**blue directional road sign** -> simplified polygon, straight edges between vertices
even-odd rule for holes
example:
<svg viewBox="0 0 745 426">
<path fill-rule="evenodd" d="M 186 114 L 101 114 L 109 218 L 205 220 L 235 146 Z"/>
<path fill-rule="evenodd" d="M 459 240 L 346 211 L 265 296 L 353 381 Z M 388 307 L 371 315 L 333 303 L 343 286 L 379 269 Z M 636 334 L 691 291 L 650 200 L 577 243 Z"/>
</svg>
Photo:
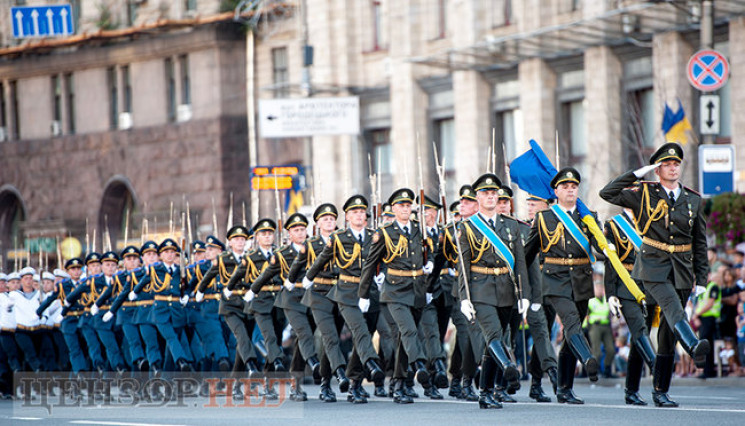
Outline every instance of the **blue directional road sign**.
<svg viewBox="0 0 745 426">
<path fill-rule="evenodd" d="M 72 10 L 69 4 L 62 5 L 11 7 L 11 19 L 13 27 L 13 34 L 15 38 L 27 38 L 61 36 L 65 36 L 74 34 Z"/>
<path fill-rule="evenodd" d="M 735 149 L 733 145 L 726 145 L 706 144 L 704 145 L 699 145 L 698 151 L 699 157 L 699 178 L 700 192 L 707 197 L 716 195 L 722 193 L 735 191 Z"/>
</svg>

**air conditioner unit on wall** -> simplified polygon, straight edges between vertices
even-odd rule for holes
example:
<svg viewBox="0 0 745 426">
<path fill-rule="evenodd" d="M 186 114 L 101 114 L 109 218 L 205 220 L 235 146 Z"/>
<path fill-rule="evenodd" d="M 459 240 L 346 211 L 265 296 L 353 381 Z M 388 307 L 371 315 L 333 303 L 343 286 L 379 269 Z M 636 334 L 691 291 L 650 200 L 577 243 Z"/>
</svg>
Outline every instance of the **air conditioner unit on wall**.
<svg viewBox="0 0 745 426">
<path fill-rule="evenodd" d="M 190 104 L 182 104 L 177 107 L 177 121 L 180 122 L 184 122 L 189 121 L 192 117 L 192 109 Z"/>
<path fill-rule="evenodd" d="M 132 114 L 129 112 L 124 112 L 119 114 L 118 119 L 118 128 L 121 130 L 126 130 L 131 128 L 133 124 L 132 118 Z"/>
<path fill-rule="evenodd" d="M 62 134 L 62 128 L 61 123 L 59 120 L 55 120 L 51 122 L 51 133 L 53 137 L 61 136 Z"/>
</svg>

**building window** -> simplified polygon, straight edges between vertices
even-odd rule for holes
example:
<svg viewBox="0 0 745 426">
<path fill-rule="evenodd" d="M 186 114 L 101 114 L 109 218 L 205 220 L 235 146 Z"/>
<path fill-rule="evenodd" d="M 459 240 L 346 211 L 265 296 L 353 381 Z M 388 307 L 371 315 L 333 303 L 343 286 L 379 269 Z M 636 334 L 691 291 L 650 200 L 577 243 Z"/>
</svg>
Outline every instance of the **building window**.
<svg viewBox="0 0 745 426">
<path fill-rule="evenodd" d="M 52 93 L 53 119 L 56 123 L 61 123 L 62 115 L 62 87 L 61 80 L 59 75 L 54 75 L 51 77 Z"/>
<path fill-rule="evenodd" d="M 76 130 L 75 125 L 75 94 L 74 87 L 73 74 L 69 73 L 64 74 L 64 82 L 66 97 L 67 122 L 67 126 L 69 134 L 75 134 Z"/>
<path fill-rule="evenodd" d="M 584 100 L 567 101 L 561 104 L 560 157 L 560 167 L 571 166 L 577 169 L 581 175 L 586 175 L 585 162 L 587 151 L 587 140 L 585 132 L 585 117 Z M 580 188 L 581 196 L 587 195 Z"/>
<path fill-rule="evenodd" d="M 512 0 L 493 0 L 491 3 L 492 27 L 495 28 L 510 25 L 514 23 Z"/>
<path fill-rule="evenodd" d="M 445 195 L 447 200 L 453 200 L 457 198 L 458 185 L 455 177 L 456 171 L 454 158 L 457 158 L 455 134 L 454 121 L 453 117 L 446 119 L 438 120 L 434 122 L 434 136 L 435 142 L 438 148 L 438 154 L 440 163 L 445 162 L 444 166 L 445 182 L 446 182 Z M 439 180 L 437 186 L 439 189 Z"/>
<path fill-rule="evenodd" d="M 189 11 L 195 11 L 197 8 L 197 0 L 184 0 L 184 10 Z"/>
<path fill-rule="evenodd" d="M 174 122 L 176 119 L 176 85 L 173 58 L 166 58 L 164 63 L 165 67 L 165 74 L 167 105 L 167 116 L 169 122 Z"/>
<path fill-rule="evenodd" d="M 654 141 L 656 130 L 654 124 L 655 113 L 654 102 L 654 91 L 650 88 L 632 91 L 627 93 L 625 116 L 624 143 L 624 150 L 626 153 L 626 168 L 637 168 L 645 164 L 645 159 L 649 157 L 654 151 L 655 146 Z"/>
<path fill-rule="evenodd" d="M 116 67 L 109 67 L 107 70 L 107 84 L 109 96 L 109 108 L 110 130 L 116 130 L 117 128 L 119 111 L 118 108 L 118 84 L 116 72 Z"/>
<path fill-rule="evenodd" d="M 287 47 L 281 47 L 279 48 L 275 48 L 271 50 L 272 58 L 273 84 L 275 97 L 280 98 L 287 97 L 289 94 L 289 77 L 288 66 Z"/>
<path fill-rule="evenodd" d="M 496 146 L 495 151 L 499 153 L 503 151 L 503 158 L 508 164 L 517 157 L 518 143 L 523 140 L 523 124 L 521 111 L 518 107 L 517 109 L 500 111 L 496 113 L 495 128 L 495 135 L 496 143 L 504 144 L 501 146 Z M 501 160 L 498 154 L 497 163 L 497 167 L 501 166 L 503 170 L 497 170 L 497 175 L 502 175 L 505 164 L 498 164 Z"/>
<path fill-rule="evenodd" d="M 191 104 L 190 80 L 189 65 L 188 55 L 179 55 L 179 61 L 181 84 L 181 104 L 187 105 Z"/>
<path fill-rule="evenodd" d="M 446 34 L 447 22 L 447 0 L 437 0 L 437 23 L 436 27 L 438 30 L 435 38 L 445 38 Z"/>
<path fill-rule="evenodd" d="M 393 168 L 392 145 L 390 141 L 390 129 L 387 128 L 369 130 L 367 133 L 370 146 L 372 165 L 374 172 L 380 175 L 381 187 L 377 190 L 383 197 L 392 191 L 392 174 Z"/>
<path fill-rule="evenodd" d="M 12 123 L 11 133 L 12 139 L 21 140 L 20 118 L 19 114 L 18 95 L 17 81 L 10 81 L 10 100 L 12 116 L 11 124 Z"/>
<path fill-rule="evenodd" d="M 372 4 L 373 35 L 372 40 L 372 51 L 379 51 L 382 47 L 382 6 L 380 1 L 373 1 Z"/>
<path fill-rule="evenodd" d="M 129 65 L 125 65 L 121 67 L 121 71 L 122 83 L 124 87 L 123 98 L 123 112 L 132 113 L 132 93 L 131 80 L 130 69 Z"/>
<path fill-rule="evenodd" d="M 0 142 L 4 142 L 8 137 L 7 132 L 7 110 L 5 92 L 5 86 L 4 82 L 0 81 Z"/>
<path fill-rule="evenodd" d="M 138 2 L 132 1 L 128 1 L 127 4 L 127 25 L 129 26 L 133 26 L 137 18 L 137 14 L 138 8 L 139 7 Z"/>
</svg>

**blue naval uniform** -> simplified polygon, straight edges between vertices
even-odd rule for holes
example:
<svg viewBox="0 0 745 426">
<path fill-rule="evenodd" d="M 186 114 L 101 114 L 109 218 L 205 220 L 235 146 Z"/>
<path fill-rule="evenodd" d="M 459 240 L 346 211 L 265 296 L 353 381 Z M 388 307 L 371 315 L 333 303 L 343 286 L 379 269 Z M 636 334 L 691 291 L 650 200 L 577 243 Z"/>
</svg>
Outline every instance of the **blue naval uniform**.
<svg viewBox="0 0 745 426">
<path fill-rule="evenodd" d="M 95 315 L 91 316 L 92 323 L 100 341 L 103 345 L 105 349 L 109 363 L 112 368 L 122 369 L 126 365 L 122 356 L 114 331 L 114 321 L 104 322 L 103 315 L 109 310 L 109 306 L 104 304 L 99 305 L 97 302 L 106 291 L 119 293 L 121 287 L 121 283 L 116 276 L 112 276 L 108 283 L 106 275 L 97 275 L 93 280 L 89 296 L 92 301 L 91 305 L 95 302 L 99 308 L 99 312 Z"/>
<path fill-rule="evenodd" d="M 88 367 L 87 362 L 79 343 L 78 325 L 80 317 L 85 313 L 84 308 L 81 304 L 76 301 L 68 307 L 63 308 L 63 319 L 60 326 L 61 331 L 68 349 L 72 372 L 76 374 L 84 370 Z M 68 278 L 58 283 L 54 291 L 49 297 L 45 299 L 37 310 L 37 315 L 41 317 L 46 309 L 58 298 L 63 305 L 68 294 L 73 292 L 77 286 L 79 282 L 75 282 Z"/>
<path fill-rule="evenodd" d="M 150 321 L 155 324 L 159 332 L 166 341 L 166 345 L 174 361 L 188 361 L 192 358 L 185 350 L 182 340 L 183 330 L 186 324 L 186 316 L 180 301 L 181 292 L 180 287 L 181 275 L 178 265 L 172 265 L 168 268 L 163 262 L 158 262 L 149 266 L 146 273 L 134 288 L 135 294 L 146 293 L 152 293 L 154 301 L 150 317 Z"/>
<path fill-rule="evenodd" d="M 154 302 L 153 294 L 149 292 L 141 292 L 136 301 L 129 301 L 127 297 L 132 288 L 137 286 L 149 269 L 145 267 L 139 267 L 135 269 L 127 272 L 128 276 L 120 293 L 116 297 L 114 301 L 111 305 L 110 311 L 117 316 L 122 315 L 124 319 L 116 319 L 124 324 L 128 321 L 125 317 L 131 317 L 131 325 L 140 331 L 137 340 L 141 336 L 145 347 L 145 351 L 148 362 L 151 368 L 160 366 L 162 357 L 158 341 L 158 336 L 157 329 L 150 319 L 152 309 Z M 127 329 L 131 327 L 122 325 L 125 335 L 129 342 L 130 336 L 127 336 Z M 133 340 L 135 339 L 133 331 L 130 331 Z M 133 359 L 137 359 L 133 354 Z M 118 312 L 121 308 L 121 314 Z M 130 348 L 132 344 L 130 341 Z"/>
<path fill-rule="evenodd" d="M 89 358 L 94 368 L 100 369 L 104 369 L 104 362 L 102 354 L 101 346 L 94 328 L 93 319 L 90 313 L 90 306 L 98 295 L 93 296 L 91 293 L 92 286 L 95 289 L 91 284 L 95 279 L 104 274 L 99 274 L 95 276 L 86 277 L 86 279 L 80 281 L 75 289 L 66 296 L 65 301 L 72 306 L 78 303 L 83 312 L 79 314 L 78 327 L 85 340 L 88 347 L 88 352 Z"/>
<path fill-rule="evenodd" d="M 198 305 L 192 296 L 187 306 L 187 324 L 193 325 L 203 343 L 205 355 L 211 355 L 215 360 L 228 359 L 228 350 L 223 337 L 222 326 L 218 314 L 220 296 L 217 279 L 213 279 L 204 291 L 204 299 Z M 198 284 L 212 265 L 212 261 L 202 260 L 187 267 L 188 291 L 191 296 Z"/>
<path fill-rule="evenodd" d="M 133 322 L 136 307 L 133 302 L 124 302 L 121 311 L 116 314 L 115 326 L 120 326 L 125 337 L 130 355 L 130 360 L 134 364 L 145 357 L 138 327 Z M 112 285 L 106 287 L 101 295 L 95 302 L 100 310 L 101 321 L 104 325 L 102 318 L 106 310 L 111 310 L 107 303 L 113 305 L 126 287 L 128 288 L 129 272 L 118 272 L 112 279 Z"/>
</svg>

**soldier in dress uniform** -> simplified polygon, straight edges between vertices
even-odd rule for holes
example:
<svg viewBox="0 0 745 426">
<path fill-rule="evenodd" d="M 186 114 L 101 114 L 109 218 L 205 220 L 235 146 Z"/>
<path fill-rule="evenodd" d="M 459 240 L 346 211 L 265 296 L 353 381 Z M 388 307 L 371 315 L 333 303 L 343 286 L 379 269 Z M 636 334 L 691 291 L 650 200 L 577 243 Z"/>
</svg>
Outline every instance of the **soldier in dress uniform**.
<svg viewBox="0 0 745 426">
<path fill-rule="evenodd" d="M 680 184 L 681 163 L 683 159 L 683 149 L 678 143 L 665 143 L 650 158 L 650 165 L 623 174 L 604 187 L 600 192 L 600 196 L 610 203 L 632 209 L 643 243 L 632 273 L 632 277 L 643 282 L 644 288 L 660 306 L 662 313 L 658 335 L 658 350 L 653 377 L 653 399 L 657 407 L 675 407 L 679 404 L 670 399 L 668 393 L 674 365 L 674 351 L 676 338 L 700 368 L 704 363 L 706 356 L 711 350 L 708 340 L 699 340 L 690 326 L 683 309 L 694 285 L 706 286 L 709 267 L 707 262 L 706 223 L 701 195 Z M 659 178 L 659 182 L 637 181 L 653 169 Z"/>
<path fill-rule="evenodd" d="M 588 301 L 594 296 L 592 260 L 594 260 L 593 249 L 600 250 L 595 239 L 590 235 L 586 225 L 582 222 L 576 205 L 581 177 L 576 169 L 568 167 L 560 170 L 554 177 L 550 183 L 558 199 L 558 204 L 549 209 L 537 213 L 526 245 L 526 260 L 531 263 L 540 251 L 540 257 L 543 292 L 558 313 L 564 327 L 564 341 L 560 350 L 558 362 L 558 382 L 557 399 L 559 403 L 584 404 L 583 400 L 577 397 L 572 390 L 576 363 L 578 358 L 586 370 L 590 381 L 597 381 L 598 364 L 581 329 L 582 319 L 587 315 Z M 553 324 L 549 320 L 549 330 Z"/>
<path fill-rule="evenodd" d="M 319 399 L 325 402 L 336 402 L 336 396 L 330 387 L 330 378 L 332 370 L 337 378 L 341 392 L 347 392 L 350 384 L 345 371 L 346 361 L 339 344 L 339 335 L 344 323 L 336 303 L 328 298 L 329 290 L 337 283 L 338 271 L 335 263 L 329 263 L 313 271 L 313 279 L 305 280 L 305 276 L 309 273 L 317 258 L 323 251 L 336 228 L 337 210 L 333 204 L 325 203 L 318 206 L 314 212 L 313 217 L 319 234 L 305 241 L 304 247 L 297 255 L 292 263 L 288 276 L 289 282 L 302 282 L 305 292 L 302 299 L 302 303 L 310 308 L 315 323 L 321 333 L 324 350 L 324 357 L 328 359 L 329 371 L 325 371 L 324 362 L 321 363 L 321 386 Z"/>
<path fill-rule="evenodd" d="M 94 328 L 94 323 L 92 315 L 90 313 L 90 307 L 96 299 L 91 297 L 91 284 L 101 273 L 101 255 L 95 252 L 91 252 L 85 257 L 86 275 L 85 279 L 81 280 L 73 291 L 68 293 L 64 302 L 65 307 L 70 308 L 78 302 L 83 311 L 78 322 L 78 327 L 85 340 L 88 350 L 88 356 L 92 366 L 99 374 L 103 373 L 105 366 L 101 346 Z"/>
<path fill-rule="evenodd" d="M 649 330 L 654 315 L 647 315 L 646 320 L 641 306 L 627 288 L 611 265 L 610 260 L 606 258 L 604 262 L 605 270 L 604 277 L 605 293 L 611 314 L 617 316 L 622 312 L 629 329 L 631 340 L 631 348 L 628 358 L 627 372 L 625 382 L 625 403 L 632 405 L 648 405 L 638 393 L 644 364 L 648 365 L 649 371 L 653 371 L 656 356 L 649 337 Z M 624 209 L 624 213 L 615 216 L 604 223 L 604 232 L 608 242 L 614 246 L 625 269 L 632 272 L 637 255 L 633 240 L 642 238 L 637 234 L 633 213 L 628 209 Z M 643 292 L 643 284 L 641 280 L 636 283 Z M 649 304 L 647 309 L 654 309 Z"/>
<path fill-rule="evenodd" d="M 10 369 L 8 383 L 8 395 L 14 395 L 13 380 L 12 374 L 22 370 L 21 360 L 22 361 L 21 355 L 15 340 L 16 322 L 13 303 L 10 296 L 11 292 L 16 291 L 20 286 L 20 275 L 16 272 L 11 272 L 7 277 L 5 287 L 0 294 L 0 345 L 2 345 L 3 351 L 7 357 L 8 367 Z"/>
<path fill-rule="evenodd" d="M 191 356 L 184 344 L 183 332 L 185 325 L 185 316 L 183 307 L 188 299 L 188 295 L 183 296 L 181 289 L 181 273 L 179 265 L 175 263 L 177 254 L 180 250 L 176 242 L 170 238 L 165 238 L 158 247 L 158 251 L 161 261 L 149 265 L 146 269 L 146 273 L 130 293 L 128 297 L 132 301 L 136 300 L 141 292 L 153 294 L 154 301 L 151 313 L 152 321 L 156 326 L 159 333 L 166 342 L 167 350 L 181 372 L 193 372 L 193 368 L 190 362 Z"/>
<path fill-rule="evenodd" d="M 40 328 L 40 320 L 36 313 L 36 311 L 40 305 L 38 291 L 34 287 L 33 277 L 36 271 L 31 267 L 28 266 L 20 270 L 20 288 L 9 293 L 10 302 L 15 316 L 16 326 L 15 339 L 23 359 L 23 365 L 31 371 L 37 372 L 45 370 L 45 366 L 42 362 L 39 349 L 41 341 Z"/>
<path fill-rule="evenodd" d="M 361 272 L 358 294 L 363 305 L 369 296 L 370 287 L 374 279 L 379 280 L 378 265 L 382 263 L 386 265 L 385 282 L 382 287 L 380 300 L 388 305 L 390 313 L 397 325 L 400 337 L 396 355 L 396 367 L 393 378 L 397 381 L 394 396 L 394 403 L 410 403 L 414 400 L 405 394 L 403 389 L 407 363 L 403 357 L 410 361 L 418 382 L 423 385 L 428 384 L 430 377 L 425 365 L 426 359 L 418 338 L 415 307 L 417 295 L 425 292 L 427 283 L 425 275 L 431 273 L 434 267 L 434 255 L 431 244 L 425 249 L 428 237 L 422 234 L 420 226 L 410 221 L 411 210 L 414 199 L 414 192 L 406 187 L 393 192 L 388 201 L 396 217 L 394 222 L 382 225 L 372 235 L 372 245 Z"/>
<path fill-rule="evenodd" d="M 354 350 L 347 369 L 347 373 L 352 381 L 351 391 L 351 403 L 366 403 L 367 400 L 361 391 L 361 384 L 366 375 L 363 371 L 362 364 L 369 372 L 369 379 L 375 383 L 384 379 L 384 373 L 380 367 L 378 355 L 374 350 L 368 325 L 364 315 L 370 307 L 369 294 L 360 292 L 360 275 L 365 261 L 368 257 L 373 241 L 372 230 L 365 228 L 368 201 L 361 195 L 354 195 L 347 200 L 343 206 L 348 227 L 331 234 L 323 250 L 318 256 L 303 280 L 303 285 L 307 288 L 312 286 L 314 281 L 321 271 L 329 265 L 338 267 L 339 274 L 336 283 L 327 293 L 327 297 L 336 303 L 340 314 L 352 334 Z"/>
<path fill-rule="evenodd" d="M 242 297 L 247 293 L 250 283 L 246 283 L 241 280 L 237 282 L 228 296 L 220 291 L 227 285 L 246 253 L 245 247 L 249 236 L 249 231 L 245 226 L 235 225 L 228 230 L 227 237 L 229 249 L 224 251 L 217 257 L 196 287 L 195 299 L 209 306 L 213 303 L 214 294 L 220 294 L 218 313 L 222 316 L 236 339 L 236 353 L 233 372 L 248 371 L 249 378 L 261 375 L 257 363 L 257 356 L 252 339 L 255 323 L 254 317 L 244 311 L 245 303 Z M 216 237 L 210 236 L 207 240 L 208 247 L 216 248 L 222 244 Z M 233 389 L 234 396 L 241 397 L 240 382 L 236 382 Z"/>
<path fill-rule="evenodd" d="M 459 286 L 461 311 L 469 320 L 476 319 L 487 343 L 482 360 L 479 407 L 484 409 L 501 408 L 501 403 L 493 398 L 493 386 L 495 382 L 497 367 L 502 370 L 504 379 L 512 386 L 519 380 L 519 372 L 510 358 L 508 350 L 502 339 L 518 300 L 518 285 L 528 282 L 523 247 L 520 240 L 519 224 L 516 219 L 498 213 L 497 206 L 501 182 L 496 175 L 488 173 L 479 177 L 472 186 L 479 204 L 479 211 L 463 222 L 459 231 L 460 259 L 464 273 L 459 276 Z"/>
</svg>

